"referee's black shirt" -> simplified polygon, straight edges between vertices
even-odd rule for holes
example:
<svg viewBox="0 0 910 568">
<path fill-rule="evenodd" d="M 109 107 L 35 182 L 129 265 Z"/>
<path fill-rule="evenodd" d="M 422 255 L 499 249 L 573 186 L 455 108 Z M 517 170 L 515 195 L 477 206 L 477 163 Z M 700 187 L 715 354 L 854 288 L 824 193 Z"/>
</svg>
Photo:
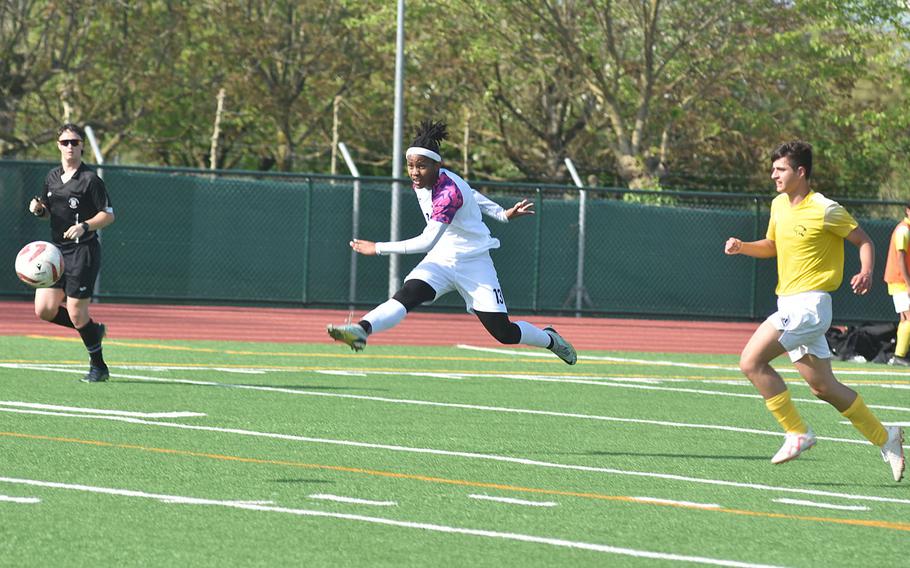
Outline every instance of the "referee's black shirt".
<svg viewBox="0 0 910 568">
<path fill-rule="evenodd" d="M 74 240 L 65 240 L 62 235 L 71 226 L 89 220 L 100 211 L 111 211 L 111 205 L 104 182 L 95 171 L 82 162 L 78 169 L 66 183 L 62 182 L 63 166 L 59 166 L 51 170 L 47 175 L 44 186 L 44 198 L 50 212 L 50 220 L 53 242 L 58 245 L 74 244 Z M 93 230 L 80 237 L 80 243 L 87 242 L 97 238 L 97 233 Z"/>
</svg>

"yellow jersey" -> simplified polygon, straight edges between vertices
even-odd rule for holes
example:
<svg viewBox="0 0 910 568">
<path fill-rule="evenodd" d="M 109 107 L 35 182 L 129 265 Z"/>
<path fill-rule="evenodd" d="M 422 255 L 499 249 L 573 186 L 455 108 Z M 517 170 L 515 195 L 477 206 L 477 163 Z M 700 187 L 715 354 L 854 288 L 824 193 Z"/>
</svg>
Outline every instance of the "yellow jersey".
<svg viewBox="0 0 910 568">
<path fill-rule="evenodd" d="M 780 194 L 772 201 L 769 224 L 766 237 L 775 242 L 776 248 L 778 274 L 777 295 L 787 295 L 810 291 L 835 291 L 843 280 L 844 238 L 859 225 L 843 206 L 811 190 L 808 195 L 797 205 L 791 207 L 788 194 Z"/>
<path fill-rule="evenodd" d="M 904 281 L 902 272 L 900 268 L 901 261 L 898 255 L 898 251 L 908 252 L 908 247 L 910 247 L 910 218 L 906 218 L 898 224 L 893 231 L 888 251 L 884 278 L 888 285 L 888 292 L 891 296 L 898 292 L 904 292 L 908 291 L 907 285 Z M 905 260 L 910 270 L 910 255 L 905 255 Z"/>
</svg>

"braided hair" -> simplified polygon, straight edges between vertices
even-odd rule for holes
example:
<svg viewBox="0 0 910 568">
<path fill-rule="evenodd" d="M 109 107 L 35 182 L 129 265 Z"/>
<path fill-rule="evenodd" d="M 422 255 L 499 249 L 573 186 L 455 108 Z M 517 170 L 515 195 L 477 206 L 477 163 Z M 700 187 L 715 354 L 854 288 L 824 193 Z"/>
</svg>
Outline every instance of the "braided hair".
<svg viewBox="0 0 910 568">
<path fill-rule="evenodd" d="M 446 123 L 425 120 L 420 123 L 411 146 L 423 148 L 439 153 L 440 143 L 447 138 L 448 135 Z"/>
</svg>

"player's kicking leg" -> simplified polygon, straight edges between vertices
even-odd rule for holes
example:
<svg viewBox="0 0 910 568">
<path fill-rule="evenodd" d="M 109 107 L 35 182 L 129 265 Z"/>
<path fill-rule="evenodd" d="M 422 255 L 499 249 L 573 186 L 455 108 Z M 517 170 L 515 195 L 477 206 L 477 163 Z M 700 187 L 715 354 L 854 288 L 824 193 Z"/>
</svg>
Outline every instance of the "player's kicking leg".
<svg viewBox="0 0 910 568">
<path fill-rule="evenodd" d="M 423 303 L 433 300 L 436 296 L 436 291 L 424 281 L 416 279 L 409 279 L 393 297 L 375 308 L 367 314 L 357 323 L 348 323 L 340 325 L 327 325 L 327 333 L 335 340 L 346 344 L 356 351 L 363 350 L 366 345 L 368 336 L 373 333 L 389 329 L 400 323 L 411 309 Z"/>
</svg>

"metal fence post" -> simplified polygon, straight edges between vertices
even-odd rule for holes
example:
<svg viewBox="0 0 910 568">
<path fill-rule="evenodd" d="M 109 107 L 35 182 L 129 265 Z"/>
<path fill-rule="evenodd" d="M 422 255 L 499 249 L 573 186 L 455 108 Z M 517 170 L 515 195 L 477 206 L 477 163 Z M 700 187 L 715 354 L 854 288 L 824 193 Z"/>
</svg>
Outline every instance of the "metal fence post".
<svg viewBox="0 0 910 568">
<path fill-rule="evenodd" d="M 750 317 L 754 319 L 756 316 L 757 303 L 758 277 L 758 259 L 753 257 L 752 259 L 752 271 L 750 301 Z M 761 203 L 758 198 L 753 198 L 755 215 L 754 214 L 753 235 L 753 240 L 759 240 L 760 222 L 760 209 Z"/>
<path fill-rule="evenodd" d="M 306 229 L 304 233 L 303 260 L 302 258 L 303 270 L 302 295 L 302 300 L 304 304 L 308 304 L 308 284 L 309 262 L 309 257 L 311 225 L 311 208 L 313 185 L 313 178 L 307 178 L 307 182 L 304 201 L 306 210 L 305 217 Z"/>
<path fill-rule="evenodd" d="M 587 193 L 570 158 L 566 157 L 565 164 L 574 182 L 579 189 L 578 233 L 577 239 L 578 243 L 577 250 L 577 266 L 575 292 L 575 299 L 576 317 L 580 317 L 586 291 L 584 281 L 585 240 L 586 236 L 586 199 Z"/>
<path fill-rule="evenodd" d="M 96 172 L 99 178 L 104 179 L 104 169 L 101 167 L 105 162 L 93 130 L 90 125 L 85 125 L 84 130 L 88 139 L 98 167 Z M 99 303 L 101 291 L 101 273 L 100 270 L 96 278 L 93 289 L 93 297 L 90 303 Z M 97 230 L 97 237 L 103 244 L 103 230 Z"/>
<path fill-rule="evenodd" d="M 343 158 L 354 179 L 353 186 L 352 209 L 352 239 L 359 238 L 360 202 L 360 196 L 361 190 L 359 170 L 351 157 L 347 147 L 343 142 L 339 142 L 338 146 L 342 153 Z M 358 253 L 352 249 L 350 255 L 349 280 L 349 309 L 353 311 L 356 300 L 357 276 L 357 260 Z"/>
<path fill-rule="evenodd" d="M 540 273 L 541 241 L 541 228 L 544 205 L 541 188 L 537 186 L 536 191 L 536 207 L 537 213 L 535 216 L 535 228 L 534 251 L 533 268 L 532 291 L 532 311 L 537 314 L 539 307 Z"/>
</svg>

